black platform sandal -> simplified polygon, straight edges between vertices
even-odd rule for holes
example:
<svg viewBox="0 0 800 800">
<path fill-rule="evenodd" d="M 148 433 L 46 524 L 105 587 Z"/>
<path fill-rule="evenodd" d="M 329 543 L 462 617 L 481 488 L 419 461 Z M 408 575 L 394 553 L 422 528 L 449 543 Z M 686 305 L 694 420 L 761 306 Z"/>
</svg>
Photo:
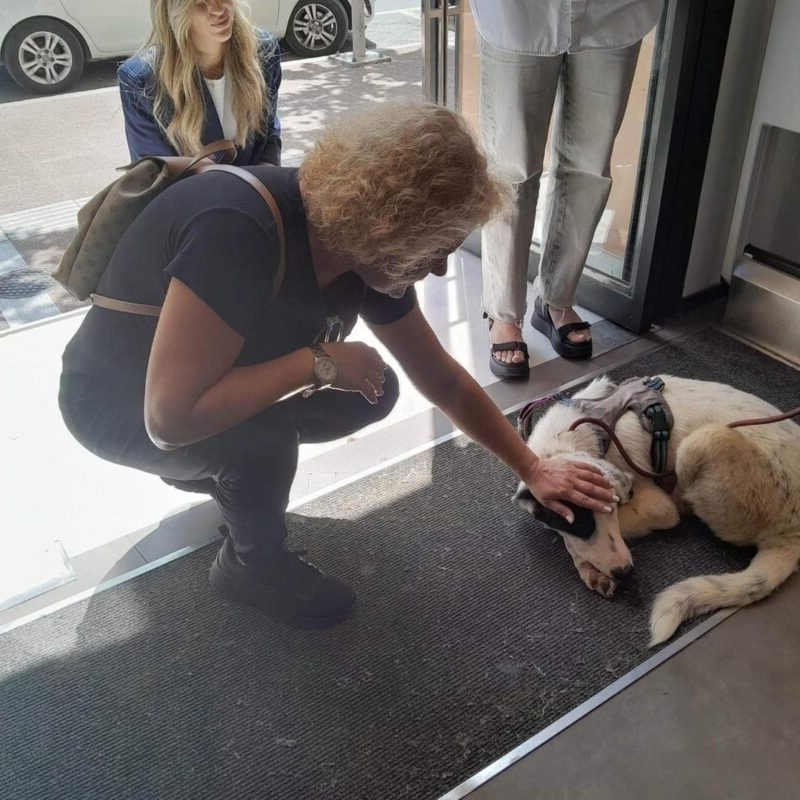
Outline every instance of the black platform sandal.
<svg viewBox="0 0 800 800">
<path fill-rule="evenodd" d="M 581 342 L 573 342 L 568 339 L 569 332 L 587 330 L 591 327 L 588 322 L 568 323 L 559 327 L 555 326 L 549 314 L 549 305 L 537 296 L 534 305 L 534 312 L 531 318 L 531 323 L 534 328 L 548 337 L 554 349 L 561 357 L 569 359 L 587 359 L 592 357 L 592 339 Z"/>
<path fill-rule="evenodd" d="M 503 379 L 527 379 L 530 371 L 528 360 L 528 349 L 526 343 L 522 341 L 509 341 L 491 345 L 490 360 L 490 370 L 497 377 Z M 503 362 L 496 359 L 493 355 L 498 352 L 516 351 L 517 350 L 522 351 L 525 356 L 525 360 L 519 363 Z M 495 321 L 489 318 L 489 328 L 490 330 Z"/>
</svg>

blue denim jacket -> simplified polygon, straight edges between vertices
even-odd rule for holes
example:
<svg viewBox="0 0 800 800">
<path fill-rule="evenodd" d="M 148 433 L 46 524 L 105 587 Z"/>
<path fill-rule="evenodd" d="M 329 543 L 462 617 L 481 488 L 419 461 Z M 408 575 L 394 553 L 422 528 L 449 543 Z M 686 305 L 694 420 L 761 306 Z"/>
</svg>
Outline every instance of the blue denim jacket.
<svg viewBox="0 0 800 800">
<path fill-rule="evenodd" d="M 121 64 L 117 71 L 128 146 L 132 162 L 146 156 L 178 155 L 167 139 L 154 113 L 154 99 L 155 93 L 153 65 L 145 52 L 133 56 Z M 273 110 L 266 118 L 266 135 L 250 137 L 245 146 L 239 149 L 234 164 L 240 166 L 254 165 L 264 161 L 280 166 L 281 142 L 281 126 L 276 113 L 278 93 L 282 77 L 279 46 L 276 39 L 266 31 L 259 31 L 259 52 L 264 76 L 270 96 L 270 105 Z M 206 112 L 201 141 L 206 144 L 223 138 L 222 125 L 204 81 L 202 85 Z M 165 127 L 170 121 L 166 119 L 161 121 Z"/>
</svg>

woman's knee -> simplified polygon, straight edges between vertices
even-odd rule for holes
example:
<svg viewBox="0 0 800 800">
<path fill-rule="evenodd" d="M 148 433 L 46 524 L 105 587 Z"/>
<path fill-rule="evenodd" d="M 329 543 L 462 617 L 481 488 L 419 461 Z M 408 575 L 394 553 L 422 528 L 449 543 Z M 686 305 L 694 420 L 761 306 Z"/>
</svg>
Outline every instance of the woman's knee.
<svg viewBox="0 0 800 800">
<path fill-rule="evenodd" d="M 383 419 L 391 413 L 399 398 L 399 380 L 397 375 L 391 367 L 387 366 L 384 372 L 383 394 L 380 396 L 378 404 L 373 407 L 377 413 L 376 419 Z"/>
<path fill-rule="evenodd" d="M 378 396 L 378 402 L 374 404 L 369 403 L 360 395 L 353 395 L 354 400 L 357 404 L 357 409 L 349 426 L 355 429 L 362 428 L 386 418 L 394 408 L 399 398 L 399 379 L 393 368 L 386 366 L 384 373 L 384 381 L 382 385 L 382 394 Z"/>
</svg>

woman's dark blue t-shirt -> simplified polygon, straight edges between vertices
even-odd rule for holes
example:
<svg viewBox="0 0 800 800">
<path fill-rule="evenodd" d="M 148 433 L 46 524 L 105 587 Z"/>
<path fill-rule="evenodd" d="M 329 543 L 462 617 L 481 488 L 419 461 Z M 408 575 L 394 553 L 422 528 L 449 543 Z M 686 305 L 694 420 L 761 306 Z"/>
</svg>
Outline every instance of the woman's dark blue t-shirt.
<svg viewBox="0 0 800 800">
<path fill-rule="evenodd" d="M 359 315 L 372 324 L 388 324 L 401 318 L 413 308 L 417 299 L 412 286 L 400 300 L 370 289 L 352 272 L 342 276 L 323 291 L 317 283 L 308 242 L 306 221 L 295 168 L 253 167 L 248 169 L 267 185 L 281 209 L 286 237 L 286 271 L 275 291 L 279 253 L 277 231 L 271 212 L 256 191 L 242 180 L 225 173 L 208 173 L 183 179 L 154 199 L 132 224 L 121 239 L 97 289 L 99 294 L 139 303 L 162 305 L 171 276 L 180 279 L 245 340 L 237 363 L 241 366 L 266 361 L 307 346 L 320 338 L 330 317 L 340 316 L 348 333 Z M 95 391 L 108 382 L 142 388 L 157 320 L 93 307 L 64 354 L 64 375 L 90 379 Z"/>
</svg>

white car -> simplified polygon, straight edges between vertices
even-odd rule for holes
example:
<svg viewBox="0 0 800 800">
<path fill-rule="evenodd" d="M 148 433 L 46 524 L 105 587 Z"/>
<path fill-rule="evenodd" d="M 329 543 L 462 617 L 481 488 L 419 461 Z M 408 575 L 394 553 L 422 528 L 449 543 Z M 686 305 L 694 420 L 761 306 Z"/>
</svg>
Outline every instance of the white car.
<svg viewBox="0 0 800 800">
<path fill-rule="evenodd" d="M 0 5 L 0 57 L 12 78 L 25 89 L 42 94 L 64 91 L 76 83 L 86 61 L 128 56 L 143 44 L 150 33 L 149 0 L 1 0 Z M 342 46 L 353 21 L 350 0 L 248 0 L 255 24 L 270 31 L 297 55 L 305 57 L 336 53 Z M 373 0 L 363 0 L 365 20 L 373 16 Z"/>
</svg>

